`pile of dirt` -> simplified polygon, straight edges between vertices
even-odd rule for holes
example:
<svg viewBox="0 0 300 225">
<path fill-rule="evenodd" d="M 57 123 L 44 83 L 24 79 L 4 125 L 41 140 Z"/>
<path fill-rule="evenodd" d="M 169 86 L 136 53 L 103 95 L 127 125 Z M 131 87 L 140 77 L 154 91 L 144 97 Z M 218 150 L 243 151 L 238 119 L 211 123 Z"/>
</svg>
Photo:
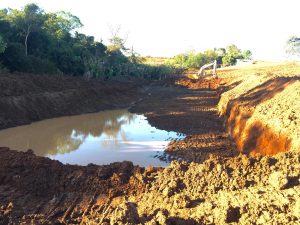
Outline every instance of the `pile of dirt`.
<svg viewBox="0 0 300 225">
<path fill-rule="evenodd" d="M 137 224 L 137 222 L 143 224 L 224 224 L 228 223 L 251 224 L 265 224 L 266 222 L 280 224 L 294 224 L 299 222 L 300 216 L 300 190 L 299 179 L 300 159 L 299 155 L 291 153 L 287 153 L 278 155 L 274 157 L 259 157 L 249 158 L 243 155 L 233 158 L 228 158 L 212 157 L 201 164 L 192 163 L 188 163 L 173 161 L 170 167 L 158 172 L 155 181 L 150 184 L 143 195 L 131 197 L 125 202 L 131 204 L 134 208 L 133 212 L 138 212 L 137 220 L 132 220 L 126 216 L 125 210 L 118 208 L 114 211 L 122 211 L 117 218 L 120 224 Z M 117 215 L 112 212 L 112 216 Z"/>
<path fill-rule="evenodd" d="M 134 102 L 138 100 L 141 96 L 143 91 L 143 87 L 147 84 L 145 81 L 136 80 L 123 82 L 117 81 L 104 82 L 93 80 L 89 81 L 79 78 L 71 77 L 49 76 L 22 74 L 9 74 L 0 76 L 0 129 L 24 124 L 43 119 L 67 115 L 73 115 L 85 113 L 94 112 L 101 110 L 128 107 Z"/>
<path fill-rule="evenodd" d="M 72 220 L 76 221 L 78 217 L 81 219 L 84 212 L 95 201 L 110 202 L 111 199 L 120 196 L 124 196 L 135 195 L 144 190 L 144 184 L 135 177 L 142 177 L 144 169 L 135 166 L 130 162 L 114 163 L 104 166 L 97 166 L 91 164 L 87 166 L 65 165 L 59 162 L 43 157 L 38 157 L 30 150 L 26 152 L 19 152 L 5 148 L 0 148 L 0 200 L 2 207 L 0 210 L 0 221 L 7 221 L 18 224 L 22 222 L 26 223 L 37 218 L 47 221 L 60 221 L 60 223 L 68 223 Z"/>
<path fill-rule="evenodd" d="M 191 89 L 206 89 L 215 90 L 219 87 L 222 82 L 222 79 L 216 78 L 207 77 L 205 78 L 199 79 L 195 80 L 197 79 L 182 78 L 177 80 L 176 83 L 177 85 L 185 87 Z"/>
<path fill-rule="evenodd" d="M 203 163 L 190 163 L 173 161 L 170 166 L 164 169 L 134 167 L 131 162 L 116 163 L 106 166 L 100 166 L 90 165 L 85 167 L 79 166 L 63 165 L 56 161 L 34 156 L 31 152 L 23 153 L 1 148 L 1 157 L 0 183 L 1 191 L 0 201 L 2 206 L 0 210 L 0 221 L 9 224 L 141 224 L 223 224 L 228 223 L 255 224 L 263 224 L 267 222 L 281 224 L 294 224 L 300 221 L 300 173 L 300 156 L 292 152 L 279 154 L 273 157 L 262 157 L 258 156 L 250 158 L 245 155 L 241 155 L 231 158 L 212 156 Z"/>
</svg>

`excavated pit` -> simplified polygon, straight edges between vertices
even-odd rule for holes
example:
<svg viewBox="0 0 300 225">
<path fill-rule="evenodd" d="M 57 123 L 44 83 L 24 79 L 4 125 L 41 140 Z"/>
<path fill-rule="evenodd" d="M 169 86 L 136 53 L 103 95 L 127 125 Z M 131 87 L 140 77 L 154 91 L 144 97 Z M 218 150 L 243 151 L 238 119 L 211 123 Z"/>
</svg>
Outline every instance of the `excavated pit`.
<svg viewBox="0 0 300 225">
<path fill-rule="evenodd" d="M 186 135 L 185 139 L 173 140 L 166 150 L 170 156 L 166 156 L 168 160 L 176 159 L 167 168 L 141 168 L 129 162 L 115 163 L 104 166 L 91 165 L 85 166 L 64 165 L 59 162 L 34 155 L 31 151 L 23 153 L 4 148 L 0 148 L 0 224 L 159 224 L 244 224 L 296 224 L 300 222 L 300 180 L 299 133 L 299 78 L 292 74 L 272 77 L 269 72 L 267 77 L 259 75 L 242 77 L 241 72 L 235 77 L 235 69 L 220 74 L 220 79 L 210 79 L 195 81 L 187 79 L 162 81 L 151 84 L 149 89 L 143 92 L 144 99 L 131 108 L 131 112 L 144 113 L 151 125 L 166 130 L 179 132 Z"/>
</svg>

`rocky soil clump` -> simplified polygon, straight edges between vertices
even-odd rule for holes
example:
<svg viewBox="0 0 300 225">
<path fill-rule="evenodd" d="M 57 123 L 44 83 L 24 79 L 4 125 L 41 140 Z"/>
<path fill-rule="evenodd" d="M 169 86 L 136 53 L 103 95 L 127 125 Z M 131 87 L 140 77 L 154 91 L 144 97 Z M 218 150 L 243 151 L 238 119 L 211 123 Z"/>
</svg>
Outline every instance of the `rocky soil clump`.
<svg viewBox="0 0 300 225">
<path fill-rule="evenodd" d="M 148 179 L 144 193 L 140 195 L 123 198 L 120 204 L 110 209 L 108 224 L 159 224 L 163 225 L 176 224 L 263 224 L 267 223 L 286 224 L 295 224 L 300 223 L 299 205 L 300 189 L 299 181 L 300 175 L 300 156 L 293 153 L 282 153 L 273 157 L 257 157 L 249 158 L 243 154 L 233 158 L 227 158 L 213 156 L 201 164 L 173 161 L 170 166 L 157 172 L 153 178 L 154 180 Z M 94 214 L 87 218 L 87 221 L 93 221 L 100 215 Z"/>
</svg>

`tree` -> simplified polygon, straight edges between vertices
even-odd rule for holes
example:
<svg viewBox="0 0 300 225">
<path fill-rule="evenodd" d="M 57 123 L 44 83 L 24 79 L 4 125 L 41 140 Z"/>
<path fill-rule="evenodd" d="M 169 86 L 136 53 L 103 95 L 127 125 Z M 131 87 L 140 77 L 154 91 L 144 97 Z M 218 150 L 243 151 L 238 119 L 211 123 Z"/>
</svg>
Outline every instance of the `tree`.
<svg viewBox="0 0 300 225">
<path fill-rule="evenodd" d="M 236 63 L 236 58 L 231 55 L 227 54 L 222 58 L 222 64 L 226 66 L 233 65 Z"/>
<path fill-rule="evenodd" d="M 28 40 L 29 38 L 31 33 L 40 30 L 44 22 L 43 11 L 40 7 L 35 4 L 31 3 L 33 4 L 28 4 L 24 7 L 23 11 L 15 10 L 11 10 L 11 12 L 9 15 L 9 17 L 14 26 L 19 30 L 20 30 L 20 35 L 24 38 L 25 54 L 27 57 L 28 53 Z"/>
<path fill-rule="evenodd" d="M 120 51 L 126 53 L 129 49 L 125 47 L 125 44 L 127 40 L 127 34 L 125 37 L 121 37 L 120 35 L 120 31 L 121 27 L 119 25 L 118 27 L 114 29 L 115 28 L 110 28 L 111 36 L 111 38 L 109 40 L 110 44 L 108 46 L 108 51 L 111 52 L 115 52 Z"/>
<path fill-rule="evenodd" d="M 173 68 L 169 68 L 142 64 L 139 60 L 139 57 L 133 49 L 130 51 L 125 47 L 126 37 L 119 36 L 120 27 L 111 31 L 112 35 L 109 47 L 105 46 L 102 42 L 95 41 L 94 37 L 79 33 L 75 30 L 83 25 L 79 18 L 67 12 L 49 13 L 45 12 L 35 4 L 28 4 L 22 10 L 10 9 L 0 9 L 0 62 L 11 72 L 16 71 L 30 73 L 48 74 L 61 73 L 76 76 L 98 77 L 106 78 L 111 76 L 130 75 L 134 76 L 153 75 L 157 75 L 157 73 L 170 74 Z"/>
<path fill-rule="evenodd" d="M 243 57 L 243 56 L 240 49 L 239 48 L 238 49 L 236 45 L 232 44 L 228 46 L 227 45 L 226 52 L 226 53 L 222 60 L 222 63 L 225 65 L 234 65 L 236 63 L 237 59 L 242 59 Z"/>
<path fill-rule="evenodd" d="M 83 26 L 79 18 L 69 13 L 62 11 L 61 12 L 55 13 L 48 13 L 46 16 L 46 20 L 44 25 L 47 30 L 49 34 L 54 36 L 60 40 L 62 39 L 71 32 Z"/>
<path fill-rule="evenodd" d="M 218 48 L 217 50 L 216 48 L 217 57 L 216 61 L 217 59 L 217 65 L 221 65 L 222 64 L 222 60 L 225 55 L 226 55 L 226 51 L 225 48 Z"/>
<path fill-rule="evenodd" d="M 141 63 L 141 58 L 139 54 L 134 50 L 133 46 L 132 45 L 128 58 L 131 63 L 136 64 Z"/>
<path fill-rule="evenodd" d="M 3 53 L 5 50 L 7 45 L 4 41 L 1 35 L 0 36 L 0 53 Z"/>
<path fill-rule="evenodd" d="M 300 37 L 293 36 L 289 38 L 286 45 L 286 52 L 291 55 L 293 55 L 300 56 Z"/>
<path fill-rule="evenodd" d="M 228 46 L 227 45 L 226 52 L 226 53 L 233 56 L 233 57 L 237 57 L 241 56 L 241 51 L 236 45 L 232 44 Z"/>
<path fill-rule="evenodd" d="M 244 52 L 243 50 L 242 56 L 243 54 L 243 59 L 250 60 L 252 59 L 252 52 L 249 50 L 245 50 Z"/>
<path fill-rule="evenodd" d="M 213 49 L 209 49 L 205 51 L 204 52 L 204 53 L 207 59 L 207 63 L 211 62 L 217 59 L 218 55 L 217 51 Z"/>
<path fill-rule="evenodd" d="M 224 57 L 226 53 L 226 49 L 224 48 L 218 48 L 216 51 L 216 52 L 219 58 L 220 57 Z"/>
</svg>

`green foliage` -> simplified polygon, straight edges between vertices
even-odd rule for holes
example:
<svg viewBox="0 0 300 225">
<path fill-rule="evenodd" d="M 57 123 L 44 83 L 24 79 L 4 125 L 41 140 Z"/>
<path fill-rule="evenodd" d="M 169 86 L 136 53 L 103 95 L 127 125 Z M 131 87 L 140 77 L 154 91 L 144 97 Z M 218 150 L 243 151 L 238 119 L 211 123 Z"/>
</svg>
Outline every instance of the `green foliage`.
<svg viewBox="0 0 300 225">
<path fill-rule="evenodd" d="M 300 37 L 297 37 L 293 36 L 289 38 L 286 45 L 286 52 L 291 55 L 300 56 Z"/>
<path fill-rule="evenodd" d="M 108 46 L 108 51 L 109 53 L 114 52 L 119 52 L 126 53 L 129 49 L 125 47 L 126 39 L 126 38 L 121 37 L 119 33 L 121 28 L 119 25 L 116 29 L 111 28 L 111 38 L 109 40 L 110 44 Z"/>
<path fill-rule="evenodd" d="M 7 45 L 4 41 L 2 36 L 0 34 L 0 54 L 4 52 L 7 46 Z M 5 69 L 1 62 L 0 63 L 0 73 L 5 72 Z"/>
<path fill-rule="evenodd" d="M 6 17 L 7 17 L 7 19 L 15 29 L 17 36 L 20 36 L 22 40 L 23 39 L 25 47 L 25 54 L 27 57 L 28 53 L 28 41 L 32 32 L 37 32 L 41 29 L 45 19 L 43 10 L 38 7 L 37 5 L 32 3 L 33 4 L 27 4 L 24 8 L 23 10 L 10 10 Z"/>
<path fill-rule="evenodd" d="M 222 64 L 226 66 L 229 65 L 233 65 L 236 63 L 237 59 L 251 59 L 252 55 L 251 51 L 250 50 L 246 50 L 242 52 L 236 45 L 230 44 L 227 48 L 209 49 L 205 51 L 202 53 L 196 53 L 195 51 L 191 51 L 187 53 L 177 55 L 170 60 L 169 64 L 174 66 L 174 67 L 186 69 L 189 68 L 198 68 L 206 64 L 215 61 L 213 60 L 217 60 L 217 64 L 220 65 Z"/>
<path fill-rule="evenodd" d="M 170 60 L 169 62 L 170 64 L 176 66 L 174 67 L 184 68 L 182 69 L 191 68 L 200 67 L 209 61 L 210 56 L 209 56 L 204 53 L 197 53 L 194 51 L 193 51 L 186 53 L 177 55 Z"/>
<path fill-rule="evenodd" d="M 22 10 L 10 9 L 6 9 L 0 10 L 0 63 L 12 72 L 15 71 L 33 73 L 61 73 L 76 76 L 84 76 L 88 78 L 93 78 L 108 79 L 121 76 L 129 76 L 142 77 L 150 79 L 160 79 L 163 77 L 177 73 L 187 68 L 198 68 L 207 63 L 217 60 L 218 64 L 233 65 L 237 59 L 250 59 L 252 54 L 249 50 L 243 52 L 234 45 L 230 45 L 226 48 L 210 49 L 200 53 L 193 51 L 178 55 L 166 62 L 154 64 L 145 64 L 140 56 L 131 49 L 126 48 L 126 37 L 120 37 L 120 27 L 111 31 L 110 45 L 106 46 L 101 42 L 95 41 L 94 37 L 79 33 L 77 29 L 83 26 L 79 18 L 67 12 L 47 13 L 36 4 L 28 4 Z"/>
<path fill-rule="evenodd" d="M 250 50 L 247 50 L 243 51 L 243 52 L 242 56 L 243 54 L 243 59 L 250 60 L 252 59 L 252 52 Z"/>
<path fill-rule="evenodd" d="M 215 51 L 217 50 L 207 50 L 203 53 L 196 53 L 195 51 L 191 51 L 187 53 L 177 55 L 170 60 L 169 63 L 174 66 L 177 67 L 185 69 L 190 68 L 195 68 L 203 66 L 203 65 L 216 59 L 217 59 L 218 55 L 219 54 Z"/>
<path fill-rule="evenodd" d="M 46 19 L 44 23 L 44 27 L 48 34 L 59 41 L 63 41 L 65 37 L 66 38 L 70 36 L 70 32 L 83 26 L 79 18 L 69 13 L 67 13 L 63 11 L 56 13 L 50 13 L 46 14 Z"/>
<path fill-rule="evenodd" d="M 131 51 L 125 46 L 126 38 L 119 36 L 120 27 L 113 31 L 109 46 L 106 46 L 101 42 L 95 41 L 93 36 L 89 36 L 76 31 L 83 26 L 79 18 L 67 12 L 47 13 L 45 12 L 35 4 L 28 4 L 22 10 L 10 9 L 6 9 L 0 10 L 0 62 L 8 69 L 12 72 L 16 71 L 23 72 L 44 74 L 61 73 L 76 76 L 84 76 L 88 78 L 94 78 L 109 79 L 113 77 L 128 76 L 145 77 L 151 79 L 158 79 L 164 76 L 177 72 L 177 69 L 171 66 L 163 65 L 147 65 L 143 64 L 141 59 L 132 49 Z"/>
<path fill-rule="evenodd" d="M 7 45 L 4 41 L 2 36 L 0 34 L 0 54 L 4 52 L 7 46 Z"/>
<path fill-rule="evenodd" d="M 20 43 L 9 43 L 4 53 L 4 54 L 1 55 L 1 60 L 4 66 L 5 66 L 11 71 L 24 71 L 24 72 L 28 70 L 28 60 L 25 55 L 24 50 L 24 45 Z"/>
<path fill-rule="evenodd" d="M 243 59 L 243 56 L 241 51 L 236 45 L 232 44 L 228 46 L 227 46 L 226 50 L 226 54 L 225 55 L 222 59 L 222 63 L 225 65 L 232 65 L 236 64 L 238 58 L 239 59 Z"/>
<path fill-rule="evenodd" d="M 10 43 L 7 47 L 7 48 L 3 57 L 1 57 L 2 60 L 4 65 L 10 65 L 9 69 L 13 72 L 14 71 L 20 71 L 28 73 L 35 73 L 42 74 L 46 73 L 53 74 L 58 72 L 58 71 L 54 64 L 48 60 L 46 59 L 42 59 L 31 55 L 27 56 L 24 53 L 24 47 L 22 44 L 18 43 Z"/>
</svg>

